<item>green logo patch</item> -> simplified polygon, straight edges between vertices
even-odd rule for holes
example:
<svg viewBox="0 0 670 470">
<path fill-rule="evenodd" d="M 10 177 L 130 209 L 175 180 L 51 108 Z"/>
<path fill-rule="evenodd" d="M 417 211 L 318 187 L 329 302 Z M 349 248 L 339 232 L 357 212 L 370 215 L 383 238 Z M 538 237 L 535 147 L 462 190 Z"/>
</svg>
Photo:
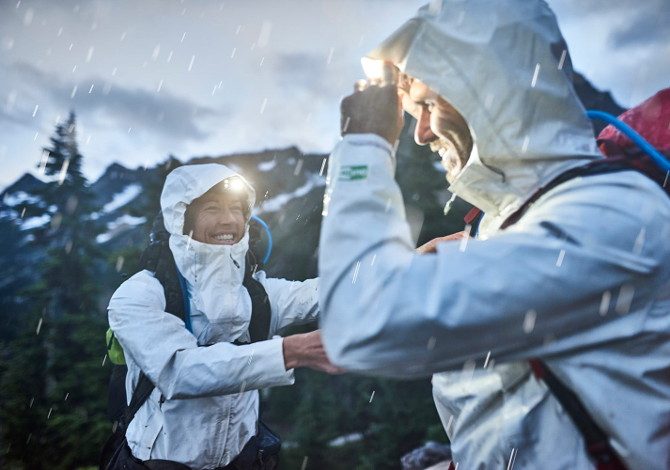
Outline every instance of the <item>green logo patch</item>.
<svg viewBox="0 0 670 470">
<path fill-rule="evenodd" d="M 342 166 L 339 175 L 339 180 L 346 181 L 362 180 L 367 178 L 368 174 L 368 165 L 350 165 L 350 166 Z"/>
</svg>

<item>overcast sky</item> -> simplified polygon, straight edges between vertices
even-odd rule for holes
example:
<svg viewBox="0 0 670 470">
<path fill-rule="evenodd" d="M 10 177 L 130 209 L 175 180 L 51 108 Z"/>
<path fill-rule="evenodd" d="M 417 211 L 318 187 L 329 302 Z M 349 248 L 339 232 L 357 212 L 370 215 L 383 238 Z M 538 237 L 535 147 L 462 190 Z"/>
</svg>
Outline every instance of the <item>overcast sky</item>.
<svg viewBox="0 0 670 470">
<path fill-rule="evenodd" d="M 78 116 L 79 139 L 87 176 L 93 180 L 114 160 L 130 167 L 150 165 L 172 154 L 183 159 L 198 155 L 215 155 L 296 145 L 306 152 L 328 152 L 338 139 L 339 100 L 352 89 L 352 82 L 362 75 L 359 58 L 410 17 L 425 0 L 228 0 L 224 1 L 180 0 L 53 1 L 0 0 L 0 188 L 10 183 L 26 171 L 33 170 L 57 120 L 73 108 Z M 670 0 L 550 0 L 571 50 L 574 67 L 586 75 L 598 88 L 611 90 L 618 102 L 628 107 L 670 84 Z"/>
</svg>

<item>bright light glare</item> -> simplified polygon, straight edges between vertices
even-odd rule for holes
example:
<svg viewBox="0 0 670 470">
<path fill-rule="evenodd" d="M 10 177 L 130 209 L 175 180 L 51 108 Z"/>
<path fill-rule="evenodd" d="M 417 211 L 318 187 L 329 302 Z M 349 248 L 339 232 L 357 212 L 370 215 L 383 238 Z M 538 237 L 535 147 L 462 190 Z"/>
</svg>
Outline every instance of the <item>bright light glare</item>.
<svg viewBox="0 0 670 470">
<path fill-rule="evenodd" d="M 372 59 L 368 57 L 363 57 L 361 60 L 362 67 L 368 81 L 372 84 L 384 86 L 384 85 L 395 84 L 398 82 L 399 71 L 397 67 L 391 63 L 382 60 Z"/>
<path fill-rule="evenodd" d="M 230 191 L 236 192 L 240 192 L 244 190 L 245 188 L 244 182 L 239 178 L 229 178 L 229 179 L 225 181 L 225 187 Z"/>
</svg>

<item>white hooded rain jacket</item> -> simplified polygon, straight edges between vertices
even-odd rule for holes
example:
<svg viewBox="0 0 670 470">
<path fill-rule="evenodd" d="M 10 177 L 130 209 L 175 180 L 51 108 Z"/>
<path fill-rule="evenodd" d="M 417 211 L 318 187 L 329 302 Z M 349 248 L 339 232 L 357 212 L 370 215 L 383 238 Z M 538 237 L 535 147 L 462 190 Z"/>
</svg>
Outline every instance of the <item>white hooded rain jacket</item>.
<svg viewBox="0 0 670 470">
<path fill-rule="evenodd" d="M 214 468 L 226 465 L 237 456 L 247 441 L 255 435 L 258 416 L 258 388 L 293 384 L 293 370 L 285 370 L 281 337 L 241 346 L 230 344 L 236 340 L 247 340 L 252 306 L 248 292 L 242 285 L 249 239 L 248 227 L 242 240 L 233 246 L 210 245 L 198 242 L 183 234 L 184 216 L 187 205 L 218 183 L 237 174 L 224 165 L 208 164 L 179 167 L 169 174 L 160 199 L 166 228 L 170 234 L 170 244 L 178 269 L 187 281 L 191 310 L 192 334 L 182 321 L 166 311 L 163 288 L 148 270 L 141 271 L 124 282 L 113 295 L 109 305 L 109 324 L 123 347 L 128 367 L 126 389 L 129 400 L 142 370 L 157 387 L 130 423 L 126 436 L 133 455 L 141 460 L 164 459 L 180 462 L 194 469 Z M 253 275 L 266 289 L 271 305 L 270 337 L 288 325 L 314 320 L 317 315 L 317 280 L 298 282 L 268 278 L 260 271 Z M 245 182 L 252 206 L 254 202 L 254 190 Z"/>
<path fill-rule="evenodd" d="M 510 229 L 498 230 L 502 222 L 542 186 L 561 173 L 599 158 L 590 124 L 570 82 L 567 51 L 554 16 L 544 2 L 525 0 L 455 0 L 424 7 L 371 54 L 372 58 L 391 61 L 408 74 L 423 81 L 458 109 L 471 126 L 477 147 L 449 190 L 485 211 L 479 239 L 438 244 L 438 254 L 416 255 L 411 238 L 400 190 L 394 180 L 395 161 L 392 146 L 376 135 L 346 135 L 331 156 L 321 241 L 320 275 L 323 339 L 328 355 L 336 365 L 363 372 L 401 377 L 417 377 L 433 373 L 434 398 L 460 468 L 592 469 L 581 435 L 543 382 L 533 376 L 526 360 L 538 356 L 580 398 L 629 469 L 670 469 L 670 200 L 654 182 L 633 170 L 574 179 L 547 192 Z"/>
</svg>

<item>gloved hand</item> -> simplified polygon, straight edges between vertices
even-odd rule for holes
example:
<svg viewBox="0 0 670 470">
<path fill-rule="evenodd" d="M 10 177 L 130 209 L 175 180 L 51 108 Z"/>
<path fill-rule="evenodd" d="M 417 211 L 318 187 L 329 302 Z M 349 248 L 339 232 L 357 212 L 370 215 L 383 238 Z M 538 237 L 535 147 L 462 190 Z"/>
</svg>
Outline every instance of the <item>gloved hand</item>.
<svg viewBox="0 0 670 470">
<path fill-rule="evenodd" d="M 341 105 L 341 135 L 372 133 L 378 135 L 388 141 L 391 145 L 395 145 L 403 126 L 403 112 L 396 85 L 389 85 L 383 86 L 369 85 L 365 89 L 356 91 L 342 100 Z"/>
</svg>

